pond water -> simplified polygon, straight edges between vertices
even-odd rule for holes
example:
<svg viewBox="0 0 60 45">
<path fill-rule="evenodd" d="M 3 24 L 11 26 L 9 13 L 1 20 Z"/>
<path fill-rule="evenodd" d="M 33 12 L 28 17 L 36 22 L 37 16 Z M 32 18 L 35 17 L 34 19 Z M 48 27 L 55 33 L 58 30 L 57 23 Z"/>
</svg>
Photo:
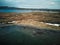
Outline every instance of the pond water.
<svg viewBox="0 0 60 45">
<path fill-rule="evenodd" d="M 0 9 L 0 12 L 18 12 L 16 13 L 23 12 L 32 12 L 32 10 L 18 10 L 6 9 Z"/>
<path fill-rule="evenodd" d="M 5 45 L 5 44 L 12 45 L 19 45 L 17 44 L 22 45 L 55 45 L 56 43 L 56 45 L 60 44 L 60 31 L 53 30 L 47 29 L 38 29 L 30 27 L 27 27 L 14 25 L 13 26 L 9 26 L 3 27 L 0 28 L 0 43 L 4 44 Z"/>
<path fill-rule="evenodd" d="M 38 10 L 23 10 L 11 9 L 0 9 L 0 12 L 15 12 L 19 13 L 26 12 L 44 12 L 55 13 L 59 13 L 59 11 L 50 11 Z"/>
</svg>

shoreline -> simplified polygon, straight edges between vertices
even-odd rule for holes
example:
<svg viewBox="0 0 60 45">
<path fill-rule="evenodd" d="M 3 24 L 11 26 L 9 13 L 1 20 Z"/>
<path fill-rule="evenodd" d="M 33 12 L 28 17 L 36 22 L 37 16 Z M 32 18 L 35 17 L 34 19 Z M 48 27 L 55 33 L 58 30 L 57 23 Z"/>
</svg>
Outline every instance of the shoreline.
<svg viewBox="0 0 60 45">
<path fill-rule="evenodd" d="M 41 27 L 34 25 L 36 26 L 32 25 L 34 26 L 30 25 L 26 25 L 22 24 L 17 24 L 15 25 L 21 26 L 25 26 L 35 28 L 39 29 L 43 29 L 54 30 L 60 30 L 60 28 L 52 26 L 53 27 L 48 26 L 50 27 L 43 27 L 39 26 Z"/>
<path fill-rule="evenodd" d="M 15 25 L 13 24 L 0 24 L 0 29 L 1 27 L 10 26 Z"/>
<path fill-rule="evenodd" d="M 60 27 L 58 26 L 49 25 L 42 22 L 36 22 L 32 21 L 35 23 L 24 21 L 26 22 L 20 21 L 22 22 L 18 21 L 16 21 L 11 24 L 0 24 L 0 27 L 11 26 L 15 25 L 20 26 L 28 27 L 40 29 L 47 29 L 51 30 L 49 29 L 54 30 L 60 30 Z M 36 25 L 36 23 L 37 23 L 37 24 Z"/>
</svg>

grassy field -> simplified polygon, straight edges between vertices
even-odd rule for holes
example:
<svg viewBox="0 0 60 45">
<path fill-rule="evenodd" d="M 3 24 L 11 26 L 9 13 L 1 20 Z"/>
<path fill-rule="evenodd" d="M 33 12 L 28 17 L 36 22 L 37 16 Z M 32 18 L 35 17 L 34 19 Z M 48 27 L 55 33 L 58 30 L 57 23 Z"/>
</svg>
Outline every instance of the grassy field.
<svg viewBox="0 0 60 45">
<path fill-rule="evenodd" d="M 13 21 L 19 21 L 19 23 L 30 24 L 30 26 L 33 22 L 33 25 L 40 27 L 38 26 L 43 27 L 54 29 L 56 29 L 60 30 L 60 27 L 52 26 L 44 24 L 45 23 L 57 23 L 60 24 L 60 13 L 54 13 L 42 12 L 31 12 L 27 13 L 0 13 L 0 23 L 7 23 Z M 43 23 L 39 23 L 41 22 L 45 22 Z"/>
<path fill-rule="evenodd" d="M 53 13 L 41 12 L 33 12 L 29 13 L 0 13 L 0 22 L 4 21 L 8 21 L 21 20 L 31 19 L 41 22 L 47 22 L 56 23 L 60 23 L 60 13 Z"/>
</svg>

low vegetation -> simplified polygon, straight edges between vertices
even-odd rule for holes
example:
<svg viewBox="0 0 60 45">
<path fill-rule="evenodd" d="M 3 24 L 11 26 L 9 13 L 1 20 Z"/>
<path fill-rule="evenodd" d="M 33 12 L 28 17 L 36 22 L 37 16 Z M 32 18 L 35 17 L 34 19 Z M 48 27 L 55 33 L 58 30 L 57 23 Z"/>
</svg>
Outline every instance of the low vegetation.
<svg viewBox="0 0 60 45">
<path fill-rule="evenodd" d="M 39 22 L 50 23 L 55 23 L 60 24 L 60 13 L 55 13 L 43 12 L 30 12 L 28 13 L 0 13 L 0 23 L 6 23 L 14 21 L 18 21 L 23 23 L 23 20 L 26 21 L 27 24 L 27 20 L 30 20 L 30 22 L 33 22 L 34 25 L 34 21 Z M 57 27 L 48 25 L 48 26 L 44 26 L 46 27 L 50 26 L 49 27 L 49 28 L 60 29 L 60 27 Z M 41 27 L 43 25 L 42 23 Z M 31 21 L 32 19 L 33 21 Z M 37 25 L 37 23 L 35 24 Z M 38 24 L 39 25 L 41 23 Z M 29 23 L 28 22 L 28 24 L 29 24 Z"/>
</svg>

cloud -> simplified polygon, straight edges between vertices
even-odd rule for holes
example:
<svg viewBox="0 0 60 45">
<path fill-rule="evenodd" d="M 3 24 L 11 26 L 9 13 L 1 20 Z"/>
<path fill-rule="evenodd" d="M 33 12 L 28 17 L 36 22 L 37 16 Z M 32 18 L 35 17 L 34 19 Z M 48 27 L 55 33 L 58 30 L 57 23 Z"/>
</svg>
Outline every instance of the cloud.
<svg viewBox="0 0 60 45">
<path fill-rule="evenodd" d="M 15 0 L 13 0 L 5 0 L 5 2 L 11 2 Z"/>
<path fill-rule="evenodd" d="M 50 5 L 55 5 L 57 3 L 55 2 L 50 2 Z"/>
<path fill-rule="evenodd" d="M 0 6 L 1 4 L 4 5 L 15 7 L 21 7 L 24 8 L 22 7 L 30 8 L 28 7 L 32 8 L 30 7 L 35 8 L 59 8 L 60 10 L 60 5 L 59 7 L 60 3 L 60 0 L 2 0 L 2 4 L 1 2 Z"/>
<path fill-rule="evenodd" d="M 7 2 L 25 2 L 27 0 L 4 0 Z"/>
</svg>

